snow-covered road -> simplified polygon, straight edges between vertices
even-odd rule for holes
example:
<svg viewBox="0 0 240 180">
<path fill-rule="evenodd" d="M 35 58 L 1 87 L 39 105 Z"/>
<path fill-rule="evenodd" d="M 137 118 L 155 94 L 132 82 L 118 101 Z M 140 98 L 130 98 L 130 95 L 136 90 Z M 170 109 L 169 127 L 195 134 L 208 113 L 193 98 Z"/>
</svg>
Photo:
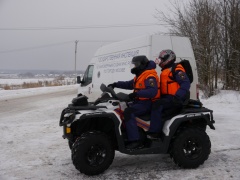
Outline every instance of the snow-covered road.
<svg viewBox="0 0 240 180">
<path fill-rule="evenodd" d="M 0 180 L 23 179 L 50 180 L 61 179 L 145 179 L 214 179 L 218 180 L 225 179 L 240 180 L 240 96 L 238 92 L 226 91 L 207 100 L 203 100 L 204 105 L 209 108 L 214 110 L 214 117 L 216 130 L 214 131 L 208 128 L 207 132 L 212 142 L 212 152 L 206 162 L 197 169 L 180 169 L 174 164 L 168 155 L 143 155 L 135 156 L 125 155 L 117 152 L 113 163 L 107 171 L 100 175 L 92 177 L 89 177 L 78 172 L 73 165 L 71 159 L 71 154 L 66 140 L 62 139 L 62 129 L 58 124 L 61 110 L 69 103 L 72 98 L 76 96 L 77 86 L 68 86 L 64 87 L 57 87 L 45 89 L 39 88 L 33 92 L 31 90 L 6 91 L 0 91 L 0 132 L 1 136 L 0 141 Z M 5 109 L 7 101 L 14 100 L 24 97 L 19 106 L 19 110 L 15 111 L 9 111 Z M 26 106 L 31 100 L 31 108 L 21 108 Z M 55 94 L 53 96 L 45 95 L 49 93 Z M 64 94 L 58 92 L 64 92 Z"/>
</svg>

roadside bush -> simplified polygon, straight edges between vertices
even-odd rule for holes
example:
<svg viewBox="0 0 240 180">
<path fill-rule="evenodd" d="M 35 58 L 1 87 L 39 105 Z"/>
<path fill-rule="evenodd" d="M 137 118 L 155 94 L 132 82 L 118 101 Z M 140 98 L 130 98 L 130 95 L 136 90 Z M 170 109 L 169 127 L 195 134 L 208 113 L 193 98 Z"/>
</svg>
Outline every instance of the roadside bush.
<svg viewBox="0 0 240 180">
<path fill-rule="evenodd" d="M 28 88 L 32 88 L 43 87 L 43 85 L 41 81 L 36 82 L 38 83 L 28 83 L 24 82 L 22 85 L 23 90 L 24 89 Z"/>
<path fill-rule="evenodd" d="M 8 85 L 4 85 L 3 88 L 5 90 L 10 90 L 12 88 Z"/>
</svg>

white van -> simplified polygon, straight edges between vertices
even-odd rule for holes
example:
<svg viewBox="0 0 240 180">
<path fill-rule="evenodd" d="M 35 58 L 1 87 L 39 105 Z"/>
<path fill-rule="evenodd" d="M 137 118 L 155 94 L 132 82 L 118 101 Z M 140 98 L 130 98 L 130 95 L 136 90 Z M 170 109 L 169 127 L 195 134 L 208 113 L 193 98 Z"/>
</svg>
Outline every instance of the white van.
<svg viewBox="0 0 240 180">
<path fill-rule="evenodd" d="M 87 68 L 85 72 L 80 86 L 78 90 L 78 94 L 80 93 L 86 95 L 89 99 L 90 102 L 96 100 L 101 94 L 100 85 L 103 83 L 107 85 L 114 82 L 121 81 L 126 81 L 131 80 L 134 76 L 130 71 L 130 67 L 131 61 L 134 56 L 141 55 L 146 55 L 149 60 L 155 60 L 158 56 L 160 51 L 164 49 L 170 49 L 174 51 L 177 57 L 176 63 L 182 59 L 186 59 L 190 61 L 192 67 L 194 79 L 191 85 L 190 94 L 191 92 L 191 99 L 198 99 L 198 91 L 197 87 L 198 83 L 198 78 L 196 64 L 194 56 L 193 51 L 189 38 L 185 37 L 170 36 L 154 35 L 147 35 L 109 44 L 98 49 Z M 118 92 L 124 92 L 129 93 L 133 91 L 124 90 L 116 88 L 115 91 Z M 157 70 L 159 75 L 160 75 L 161 70 L 159 66 L 157 66 Z"/>
</svg>

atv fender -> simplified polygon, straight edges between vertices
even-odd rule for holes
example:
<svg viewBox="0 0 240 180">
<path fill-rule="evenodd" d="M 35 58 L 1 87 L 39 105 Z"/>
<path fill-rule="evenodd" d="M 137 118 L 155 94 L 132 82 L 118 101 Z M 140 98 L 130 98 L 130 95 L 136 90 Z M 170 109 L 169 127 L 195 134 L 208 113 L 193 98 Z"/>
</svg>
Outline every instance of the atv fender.
<svg viewBox="0 0 240 180">
<path fill-rule="evenodd" d="M 81 124 L 84 120 L 90 119 L 105 118 L 112 120 L 114 125 L 114 132 L 116 136 L 116 143 L 117 141 L 119 151 L 122 151 L 120 150 L 125 149 L 124 142 L 121 131 L 121 127 L 122 121 L 118 116 L 116 113 L 111 111 L 112 112 L 97 112 L 89 113 L 81 115 L 77 121 Z"/>
<path fill-rule="evenodd" d="M 185 122 L 190 121 L 194 122 L 196 120 L 203 119 L 210 128 L 215 130 L 215 126 L 214 128 L 213 124 L 215 121 L 213 119 L 212 111 L 207 112 L 191 113 L 184 114 L 180 114 L 165 122 L 163 129 L 164 134 L 167 136 L 168 136 L 172 137 L 180 125 Z"/>
</svg>

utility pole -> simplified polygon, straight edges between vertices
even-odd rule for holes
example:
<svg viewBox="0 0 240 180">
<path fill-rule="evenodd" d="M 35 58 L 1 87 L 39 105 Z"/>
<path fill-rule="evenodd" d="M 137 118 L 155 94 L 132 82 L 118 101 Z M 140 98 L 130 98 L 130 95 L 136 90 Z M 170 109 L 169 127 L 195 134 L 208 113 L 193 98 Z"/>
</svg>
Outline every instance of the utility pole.
<svg viewBox="0 0 240 180">
<path fill-rule="evenodd" d="M 77 51 L 77 45 L 79 41 L 77 39 L 75 42 L 75 75 L 76 77 L 75 78 L 77 78 L 76 65 Z M 77 79 L 75 79 L 75 80 L 76 80 Z"/>
</svg>

